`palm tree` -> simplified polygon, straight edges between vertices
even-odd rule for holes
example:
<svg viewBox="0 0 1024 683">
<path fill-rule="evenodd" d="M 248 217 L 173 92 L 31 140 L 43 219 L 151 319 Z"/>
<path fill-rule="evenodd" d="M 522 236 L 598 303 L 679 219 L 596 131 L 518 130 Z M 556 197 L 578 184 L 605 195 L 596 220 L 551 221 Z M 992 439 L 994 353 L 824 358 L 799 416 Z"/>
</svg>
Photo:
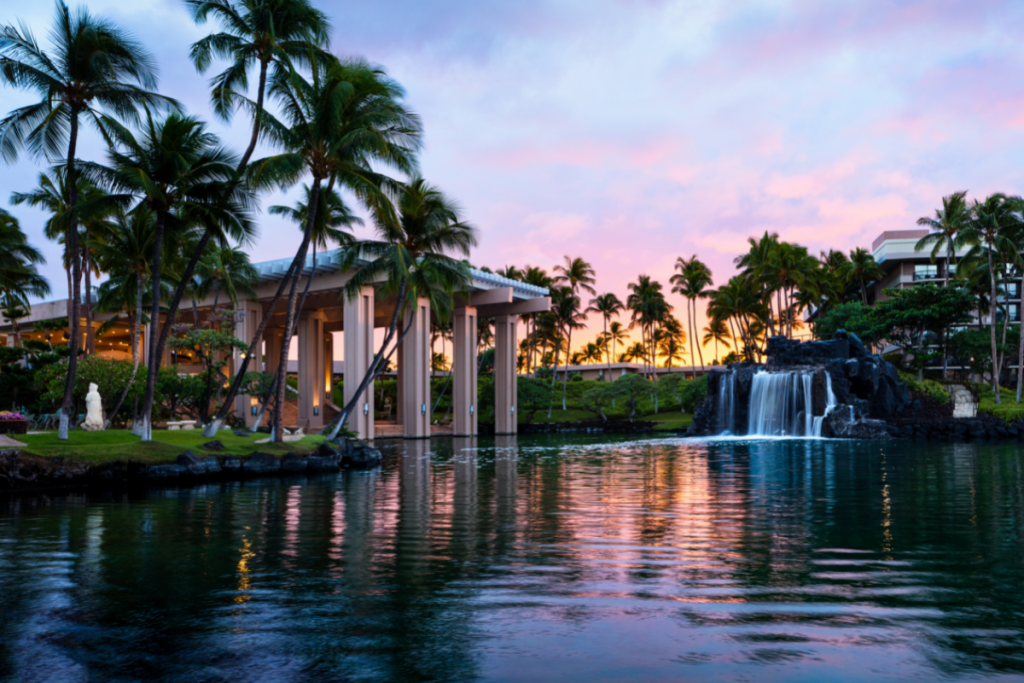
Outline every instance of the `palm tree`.
<svg viewBox="0 0 1024 683">
<path fill-rule="evenodd" d="M 529 341 L 529 348 L 527 368 L 528 373 L 533 372 L 535 365 L 535 355 L 537 351 L 538 337 L 537 323 L 542 314 L 528 314 L 521 316 L 527 327 L 526 337 Z M 553 280 L 543 269 L 527 265 L 522 272 L 522 281 L 528 284 L 548 289 L 553 285 Z"/>
<path fill-rule="evenodd" d="M 151 420 L 159 362 L 184 290 L 193 272 L 186 266 L 167 311 L 167 325 L 160 325 L 160 314 L 165 234 L 174 239 L 198 225 L 204 225 L 207 232 L 219 232 L 243 243 L 252 237 L 253 231 L 249 210 L 253 203 L 252 194 L 238 183 L 234 168 L 237 160 L 198 119 L 174 113 L 159 121 L 148 115 L 142 129 L 137 134 L 119 127 L 117 131 L 117 146 L 109 150 L 110 165 L 87 164 L 84 170 L 103 181 L 113 191 L 150 208 L 156 214 L 150 267 L 151 303 L 151 331 L 146 387 L 140 419 L 133 429 L 145 441 L 152 440 Z"/>
<path fill-rule="evenodd" d="M 570 288 L 572 295 L 580 301 L 580 290 L 585 291 L 592 295 L 596 295 L 595 282 L 595 271 L 591 264 L 579 257 L 574 258 L 564 255 L 564 264 L 556 265 L 553 270 L 559 274 L 555 276 L 555 281 L 566 285 Z M 583 326 L 580 321 L 587 319 L 586 309 L 570 322 L 563 318 L 563 327 L 567 335 L 566 342 L 570 351 L 571 345 L 572 330 Z M 563 376 L 563 410 L 566 410 L 566 393 L 568 377 L 568 369 Z M 566 359 L 568 368 L 569 355 L 567 352 Z"/>
<path fill-rule="evenodd" d="M 126 385 L 111 411 L 107 414 L 105 429 L 120 409 L 136 378 L 140 364 L 139 342 L 142 326 L 145 322 L 144 313 L 145 285 L 148 278 L 155 231 L 156 217 L 145 205 L 137 207 L 131 214 L 121 214 L 116 217 L 106 239 L 96 250 L 97 263 L 110 275 L 99 289 L 98 305 L 100 310 L 115 312 L 128 311 L 129 332 L 133 369 Z"/>
<path fill-rule="evenodd" d="M 327 430 L 334 439 L 365 391 L 383 370 L 383 361 L 389 360 L 413 324 L 399 333 L 399 320 L 408 307 L 419 296 L 431 297 L 432 308 L 442 319 L 446 318 L 444 307 L 451 307 L 451 294 L 468 286 L 470 270 L 467 263 L 457 257 L 466 256 L 477 242 L 476 228 L 460 219 L 461 208 L 438 189 L 419 177 L 414 177 L 399 197 L 396 217 L 392 211 L 374 207 L 374 224 L 379 240 L 360 240 L 339 253 L 341 270 L 350 270 L 363 263 L 345 286 L 345 295 L 350 298 L 358 296 L 361 288 L 383 280 L 381 291 L 384 296 L 394 295 L 396 300 L 394 312 L 380 349 L 349 401 Z"/>
<path fill-rule="evenodd" d="M 587 312 L 597 313 L 601 315 L 603 323 L 603 336 L 607 337 L 609 321 L 614 316 L 616 316 L 624 310 L 624 305 L 614 293 L 607 293 L 598 296 L 591 300 Z M 611 354 L 606 344 L 605 354 L 608 366 L 609 382 L 611 373 L 610 367 L 611 361 Z"/>
<path fill-rule="evenodd" d="M 48 295 L 50 291 L 49 284 L 38 272 L 36 266 L 45 262 L 41 253 L 29 243 L 17 220 L 5 210 L 0 209 L 0 308 L 12 322 L 16 344 L 22 346 L 16 310 L 26 310 L 29 306 L 30 298 L 40 298 Z"/>
<path fill-rule="evenodd" d="M 619 344 L 623 344 L 627 341 L 629 337 L 627 328 L 619 322 L 615 321 L 610 324 L 605 334 L 607 341 L 611 343 L 611 358 L 617 358 L 616 349 Z"/>
<path fill-rule="evenodd" d="M 418 118 L 399 103 L 404 91 L 381 71 L 359 60 L 342 62 L 314 62 L 311 80 L 307 80 L 294 71 L 276 73 L 271 80 L 270 93 L 280 104 L 286 124 L 265 114 L 264 133 L 287 151 L 253 163 L 248 170 L 249 179 L 258 187 L 269 188 L 294 184 L 308 173 L 312 178 L 308 202 L 310 208 L 305 233 L 289 271 L 296 272 L 304 262 L 313 233 L 322 186 L 326 181 L 329 195 L 335 184 L 349 189 L 377 214 L 377 223 L 396 223 L 393 207 L 384 195 L 384 190 L 398 191 L 399 184 L 374 169 L 375 162 L 411 174 L 416 166 L 414 154 L 420 143 L 421 127 Z M 285 385 L 284 378 L 290 339 L 283 342 L 275 408 L 275 439 L 283 438 L 279 422 L 283 414 Z M 284 329 L 291 329 L 296 313 L 298 277 L 292 279 Z"/>
<path fill-rule="evenodd" d="M 565 285 L 551 290 L 551 310 L 557 338 L 564 341 L 566 365 L 563 375 L 563 411 L 567 409 L 567 384 L 568 368 L 571 362 L 571 335 L 573 330 L 582 328 L 586 315 L 581 309 L 581 300 L 573 291 L 571 285 Z M 557 370 L 560 354 L 563 344 L 556 341 L 555 346 L 555 369 Z M 552 379 L 552 387 L 554 387 L 555 377 L 553 372 Z M 551 410 L 549 406 L 549 418 Z"/>
<path fill-rule="evenodd" d="M 948 286 L 955 270 L 955 254 L 960 242 L 960 234 L 971 218 L 966 199 L 967 191 L 960 191 L 942 198 L 943 208 L 935 210 L 935 218 L 922 217 L 917 220 L 917 224 L 929 228 L 932 232 L 919 240 L 915 246 L 915 251 L 919 252 L 931 247 L 931 261 L 935 261 L 939 253 L 944 249 L 946 253 L 945 281 L 943 286 Z"/>
<path fill-rule="evenodd" d="M 861 301 L 864 306 L 868 306 L 867 283 L 881 279 L 883 271 L 870 252 L 863 248 L 859 247 L 851 250 L 849 260 L 843 265 L 843 271 L 848 280 L 857 283 L 861 293 Z"/>
<path fill-rule="evenodd" d="M 25 27 L 0 26 L 0 80 L 14 88 L 34 90 L 41 101 L 14 110 L 0 121 L 0 156 L 12 164 L 25 146 L 35 156 L 65 160 L 65 172 L 69 180 L 68 217 L 65 225 L 67 262 L 71 264 L 72 281 L 69 293 L 69 363 L 62 402 L 58 438 L 66 441 L 78 358 L 81 261 L 79 254 L 78 235 L 76 157 L 80 122 L 83 117 L 101 131 L 114 121 L 108 113 L 130 122 L 137 120 L 137 106 L 160 110 L 168 106 L 179 107 L 175 101 L 155 93 L 156 71 L 151 54 L 113 23 L 90 15 L 84 8 L 73 15 L 65 4 L 57 0 L 55 23 L 50 33 L 53 50 L 45 52 Z"/>
<path fill-rule="evenodd" d="M 719 356 L 718 346 L 720 342 L 725 348 L 730 349 L 731 347 L 729 343 L 732 337 L 724 319 L 712 317 L 709 321 L 708 325 L 703 328 L 704 335 L 702 342 L 705 347 L 714 341 L 715 347 L 715 354 L 716 360 Z"/>
<path fill-rule="evenodd" d="M 760 239 L 748 238 L 749 251 L 735 259 L 735 264 L 742 269 L 741 275 L 748 279 L 748 285 L 754 286 L 759 293 L 761 300 L 767 308 L 767 315 L 765 319 L 769 335 L 775 336 L 774 319 L 772 313 L 771 295 L 780 284 L 773 278 L 774 268 L 772 264 L 774 253 L 779 243 L 779 237 L 777 233 L 770 233 L 766 231 Z"/>
<path fill-rule="evenodd" d="M 250 262 L 248 254 L 235 246 L 228 244 L 221 244 L 206 250 L 196 269 L 197 286 L 194 291 L 197 297 L 204 299 L 212 293 L 214 297 L 212 303 L 211 322 L 216 317 L 221 293 L 225 293 L 232 304 L 237 304 L 240 292 L 255 297 L 254 285 L 258 282 L 259 274 Z M 198 326 L 198 316 L 195 321 Z"/>
<path fill-rule="evenodd" d="M 694 357 L 694 341 L 696 325 L 696 298 L 707 298 L 710 294 L 705 290 L 712 285 L 712 274 L 709 268 L 694 255 L 688 260 L 680 256 L 676 262 L 675 267 L 678 272 L 671 277 L 672 292 L 682 294 L 687 300 L 687 324 L 689 332 L 691 363 Z M 698 346 L 697 351 L 703 372 L 704 366 L 702 354 Z"/>
<path fill-rule="evenodd" d="M 646 367 L 653 369 L 656 365 L 656 358 L 657 350 L 655 338 L 655 330 L 658 325 L 674 309 L 666 301 L 662 292 L 662 285 L 646 275 L 639 275 L 637 282 L 629 284 L 630 293 L 626 301 L 626 308 L 631 311 L 631 326 L 639 326 L 641 330 L 642 345 L 647 351 L 647 355 L 644 359 Z"/>
<path fill-rule="evenodd" d="M 189 55 L 198 72 L 205 73 L 216 56 L 231 62 L 229 67 L 212 79 L 212 104 L 215 114 L 228 123 L 237 109 L 246 108 L 253 112 L 252 134 L 249 143 L 238 164 L 239 174 L 247 167 L 261 134 L 268 69 L 272 63 L 277 71 L 286 72 L 294 66 L 309 66 L 313 60 L 331 59 L 325 48 L 329 46 L 330 25 L 326 15 L 312 6 L 307 0 L 243 0 L 235 4 L 228 0 L 185 0 L 197 24 L 204 24 L 211 15 L 218 19 L 223 30 L 205 37 L 193 44 Z M 259 66 L 255 104 L 244 96 L 248 88 L 249 71 L 256 62 Z"/>
</svg>

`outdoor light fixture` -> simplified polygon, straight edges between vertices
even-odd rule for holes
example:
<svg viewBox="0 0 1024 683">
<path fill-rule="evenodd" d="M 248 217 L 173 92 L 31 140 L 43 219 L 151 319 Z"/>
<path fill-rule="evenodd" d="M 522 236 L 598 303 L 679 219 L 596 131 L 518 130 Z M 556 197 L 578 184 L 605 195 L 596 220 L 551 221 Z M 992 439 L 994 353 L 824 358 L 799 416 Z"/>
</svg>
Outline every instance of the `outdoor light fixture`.
<svg viewBox="0 0 1024 683">
<path fill-rule="evenodd" d="M 513 414 L 515 413 L 515 407 L 513 404 L 510 409 L 510 413 Z"/>
<path fill-rule="evenodd" d="M 475 406 L 471 405 L 470 408 L 469 413 L 470 411 L 470 415 L 473 415 Z"/>
<path fill-rule="evenodd" d="M 257 406 L 253 405 L 252 407 L 251 405 L 251 413 L 254 418 L 257 414 Z"/>
<path fill-rule="evenodd" d="M 364 415 L 368 415 L 369 408 L 369 404 L 368 403 L 364 403 L 363 408 L 363 413 Z"/>
<path fill-rule="evenodd" d="M 314 406 L 313 410 L 313 414 L 314 416 L 318 416 L 319 414 L 319 408 L 318 406 Z"/>
<path fill-rule="evenodd" d="M 426 406 L 425 404 L 421 404 L 421 414 L 424 415 L 426 414 Z"/>
</svg>

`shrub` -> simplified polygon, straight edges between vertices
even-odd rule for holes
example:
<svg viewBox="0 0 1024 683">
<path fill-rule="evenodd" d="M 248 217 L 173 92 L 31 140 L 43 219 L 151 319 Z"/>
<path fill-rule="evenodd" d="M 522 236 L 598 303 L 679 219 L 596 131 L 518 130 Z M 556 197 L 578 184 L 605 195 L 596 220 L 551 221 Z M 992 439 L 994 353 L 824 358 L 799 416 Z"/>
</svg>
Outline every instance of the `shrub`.
<svg viewBox="0 0 1024 683">
<path fill-rule="evenodd" d="M 105 360 L 94 356 L 86 356 L 79 359 L 73 392 L 74 402 L 83 405 L 91 383 L 95 383 L 102 398 L 103 411 L 109 410 L 125 388 L 132 371 L 132 363 L 128 361 Z M 37 372 L 35 380 L 42 394 L 41 399 L 51 402 L 55 409 L 62 400 L 67 369 L 67 361 L 65 360 L 45 367 Z M 132 407 L 132 398 L 142 398 L 145 389 L 146 369 L 141 364 L 128 396 L 119 413 L 119 418 L 128 419 Z"/>
<path fill-rule="evenodd" d="M 900 380 L 905 383 L 913 394 L 924 395 L 929 397 L 941 403 L 947 403 L 951 400 L 948 389 L 945 385 L 937 381 L 929 379 L 918 381 L 914 375 L 900 371 L 899 376 Z"/>
</svg>

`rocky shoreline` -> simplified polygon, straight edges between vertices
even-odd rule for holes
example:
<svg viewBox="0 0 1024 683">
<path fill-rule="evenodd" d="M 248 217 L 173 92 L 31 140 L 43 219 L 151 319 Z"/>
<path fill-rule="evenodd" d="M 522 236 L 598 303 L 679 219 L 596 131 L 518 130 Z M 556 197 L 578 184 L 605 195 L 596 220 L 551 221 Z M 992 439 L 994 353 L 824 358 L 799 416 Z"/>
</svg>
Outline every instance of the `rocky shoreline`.
<svg viewBox="0 0 1024 683">
<path fill-rule="evenodd" d="M 120 460 L 95 465 L 59 458 L 44 458 L 28 455 L 16 450 L 0 452 L 0 493 L 12 493 L 117 486 L 183 486 L 220 480 L 242 480 L 258 477 L 332 473 L 347 469 L 365 469 L 379 466 L 382 458 L 380 451 L 359 440 L 340 437 L 333 441 L 323 443 L 312 454 L 289 453 L 280 458 L 267 453 L 255 452 L 248 457 L 224 456 L 200 456 L 190 451 L 183 452 L 174 463 L 150 465 L 130 460 Z"/>
</svg>

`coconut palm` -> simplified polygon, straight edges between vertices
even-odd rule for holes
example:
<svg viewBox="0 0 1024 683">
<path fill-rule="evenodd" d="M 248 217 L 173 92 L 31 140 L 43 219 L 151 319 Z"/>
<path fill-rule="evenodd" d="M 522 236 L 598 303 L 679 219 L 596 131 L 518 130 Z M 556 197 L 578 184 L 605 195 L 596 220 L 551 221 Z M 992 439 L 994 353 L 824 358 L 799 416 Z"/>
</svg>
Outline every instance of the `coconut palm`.
<svg viewBox="0 0 1024 683">
<path fill-rule="evenodd" d="M 584 327 L 583 322 L 586 316 L 582 309 L 580 297 L 574 293 L 571 285 L 565 285 L 551 289 L 552 302 L 551 309 L 557 337 L 564 341 L 566 366 L 563 375 L 563 394 L 562 409 L 567 411 L 567 385 L 568 367 L 571 362 L 571 337 L 572 331 Z M 555 344 L 555 369 L 557 370 L 562 344 Z M 552 376 L 552 387 L 554 386 L 555 372 Z M 549 418 L 551 412 L 549 406 Z M 552 395 L 552 406 L 554 398 Z"/>
<path fill-rule="evenodd" d="M 919 240 L 915 246 L 915 251 L 919 252 L 931 247 L 931 261 L 935 262 L 940 252 L 945 251 L 946 257 L 945 269 L 946 277 L 944 286 L 948 286 L 955 270 L 955 254 L 960 242 L 960 234 L 971 218 L 969 208 L 966 201 L 966 191 L 960 191 L 942 198 L 943 208 L 935 210 L 935 217 L 922 217 L 917 220 L 918 225 L 929 228 L 932 232 Z"/>
<path fill-rule="evenodd" d="M 704 335 L 702 340 L 703 346 L 707 347 L 712 341 L 715 345 L 715 354 L 716 360 L 719 356 L 718 346 L 720 342 L 725 348 L 730 349 L 730 342 L 732 337 L 724 319 L 712 317 L 707 325 L 703 328 Z"/>
<path fill-rule="evenodd" d="M 83 8 L 72 14 L 66 5 L 58 0 L 54 25 L 51 31 L 51 51 L 43 51 L 27 27 L 0 26 L 0 80 L 14 88 L 34 90 L 39 96 L 39 102 L 15 109 L 0 121 L 0 155 L 6 162 L 14 162 L 26 146 L 33 156 L 64 160 L 67 177 L 77 180 L 76 158 L 80 123 L 83 118 L 102 131 L 116 117 L 129 121 L 137 120 L 137 107 L 144 106 L 155 109 L 178 105 L 172 100 L 155 93 L 156 69 L 150 54 L 112 22 L 92 16 Z M 81 265 L 79 250 L 76 181 L 69 184 L 68 213 L 65 225 L 67 261 L 71 266 L 72 280 L 69 295 L 69 363 L 62 402 L 58 439 L 68 439 L 69 415 L 77 367 Z"/>
<path fill-rule="evenodd" d="M 619 344 L 623 344 L 629 339 L 628 329 L 622 323 L 615 321 L 609 324 L 607 332 L 605 332 L 606 342 L 611 344 L 611 358 L 617 358 L 616 350 Z"/>
<path fill-rule="evenodd" d="M 272 64 L 276 71 L 287 71 L 296 66 L 309 66 L 312 60 L 331 59 L 325 49 L 329 45 L 330 25 L 326 15 L 312 6 L 307 0 L 243 0 L 234 4 L 228 0 L 185 0 L 196 23 L 202 25 L 212 16 L 219 21 L 222 30 L 202 38 L 191 46 L 190 57 L 198 72 L 205 73 L 216 57 L 226 60 L 231 64 L 211 80 L 213 111 L 226 122 L 230 122 L 237 108 L 247 108 L 253 113 L 252 133 L 249 143 L 239 162 L 239 173 L 247 167 L 261 135 L 268 71 Z M 259 69 L 255 103 L 246 98 L 250 69 L 257 64 Z"/>
<path fill-rule="evenodd" d="M 389 223 L 397 225 L 393 207 L 384 194 L 385 189 L 398 191 L 398 183 L 374 169 L 376 165 L 388 166 L 404 173 L 413 173 L 416 167 L 414 154 L 419 145 L 421 128 L 418 118 L 399 103 L 403 90 L 383 72 L 358 59 L 344 62 L 316 62 L 309 80 L 292 71 L 276 73 L 271 80 L 270 93 L 279 102 L 285 122 L 265 114 L 263 131 L 286 151 L 251 164 L 247 174 L 256 187 L 269 188 L 294 184 L 307 174 L 312 178 L 308 202 L 309 207 L 318 207 L 323 184 L 347 188 L 376 213 L 378 224 Z M 275 409 L 275 438 L 283 438 L 279 423 L 283 414 L 285 385 L 284 377 L 290 340 L 286 338 L 283 343 Z M 289 272 L 298 272 L 304 263 L 313 234 L 317 211 L 310 209 L 303 237 Z M 296 313 L 298 277 L 291 282 L 284 329 L 291 329 Z"/>
<path fill-rule="evenodd" d="M 345 295 L 351 298 L 358 296 L 361 288 L 382 281 L 381 295 L 395 297 L 395 309 L 380 349 L 349 401 L 328 428 L 331 438 L 335 437 L 364 392 L 382 371 L 381 362 L 391 357 L 412 325 L 399 333 L 400 316 L 422 295 L 431 298 L 432 309 L 443 319 L 447 317 L 443 308 L 451 306 L 450 293 L 468 288 L 470 270 L 467 263 L 457 257 L 468 256 L 471 247 L 476 246 L 476 228 L 460 219 L 461 209 L 458 204 L 421 178 L 415 176 L 397 200 L 397 215 L 377 207 L 372 213 L 378 240 L 361 240 L 340 251 L 340 262 L 342 270 L 350 270 L 361 264 L 346 285 Z"/>
<path fill-rule="evenodd" d="M 986 198 L 983 202 L 975 200 L 970 207 L 971 219 L 961 231 L 959 243 L 972 247 L 964 260 L 984 259 L 987 263 L 990 287 L 989 304 L 989 320 L 992 363 L 992 383 L 996 404 L 1000 403 L 998 358 L 996 337 L 997 275 L 997 254 L 1011 253 L 1018 249 L 1012 240 L 1021 227 L 1021 220 L 1018 210 L 1021 199 L 1011 198 L 1001 193 L 996 193 Z"/>
<path fill-rule="evenodd" d="M 529 341 L 529 350 L 527 358 L 527 373 L 533 372 L 535 368 L 535 356 L 537 352 L 538 340 L 537 322 L 543 315 L 534 313 L 521 316 L 527 328 L 526 337 Z M 543 269 L 528 265 L 521 271 L 523 283 L 548 289 L 552 286 L 553 280 Z"/>
<path fill-rule="evenodd" d="M 849 281 L 856 282 L 861 294 L 861 302 L 863 306 L 868 306 L 867 287 L 868 283 L 879 280 L 883 275 L 883 271 L 870 252 L 863 248 L 859 247 L 850 251 L 849 259 L 843 266 L 843 273 Z"/>
<path fill-rule="evenodd" d="M 683 295 L 687 301 L 687 324 L 689 332 L 691 363 L 694 358 L 694 341 L 696 326 L 696 299 L 709 297 L 708 289 L 713 283 L 710 269 L 694 255 L 688 260 L 683 257 L 678 257 L 675 266 L 677 272 L 669 279 L 672 286 L 672 292 Z M 702 371 L 704 366 L 702 354 L 698 346 L 697 353 L 699 355 Z"/>
<path fill-rule="evenodd" d="M 221 294 L 225 294 L 232 304 L 237 304 L 240 292 L 255 297 L 254 286 L 258 280 L 258 273 L 251 263 L 247 253 L 230 244 L 221 244 L 206 250 L 196 269 L 197 286 L 195 295 L 204 299 L 212 293 L 213 297 L 211 319 L 216 316 Z"/>
<path fill-rule="evenodd" d="M 50 291 L 48 283 L 38 272 L 36 266 L 45 262 L 41 253 L 29 243 L 16 218 L 4 210 L 0 208 L 0 306 L 12 323 L 16 345 L 21 346 L 20 332 L 17 320 L 19 316 L 10 314 L 17 310 L 24 310 L 28 308 L 30 299 L 47 296 Z"/>
<path fill-rule="evenodd" d="M 611 318 L 616 316 L 624 310 L 624 305 L 614 293 L 607 293 L 598 296 L 591 300 L 587 312 L 592 312 L 601 315 L 603 324 L 603 336 L 607 337 L 608 331 L 608 326 Z M 609 375 L 610 382 L 610 375 L 611 353 L 606 346 L 606 361 L 608 365 Z"/>
<path fill-rule="evenodd" d="M 767 308 L 767 314 L 765 321 L 769 335 L 775 335 L 774 321 L 771 298 L 779 284 L 773 277 L 774 273 L 773 257 L 779 242 L 779 237 L 777 233 L 770 233 L 766 231 L 760 239 L 748 238 L 749 250 L 746 254 L 736 257 L 735 264 L 742 269 L 741 274 L 746 280 L 747 284 L 754 287 Z"/>
<path fill-rule="evenodd" d="M 139 420 L 133 429 L 145 441 L 151 440 L 151 420 L 159 362 L 172 326 L 159 323 L 165 248 L 165 236 L 170 242 L 202 225 L 209 232 L 244 243 L 252 237 L 254 231 L 249 212 L 254 198 L 237 180 L 235 169 L 237 158 L 223 147 L 202 121 L 173 112 L 160 121 L 147 114 L 143 127 L 135 133 L 121 127 L 116 128 L 116 145 L 109 149 L 109 165 L 86 164 L 84 170 L 121 197 L 135 201 L 153 211 L 155 219 L 150 268 L 151 306 L 150 318 L 152 331 L 148 355 L 147 382 Z M 179 283 L 167 308 L 167 321 L 174 320 L 184 291 L 196 265 L 191 260 L 178 278 Z"/>
<path fill-rule="evenodd" d="M 579 257 L 571 258 L 565 254 L 563 264 L 556 265 L 553 269 L 556 274 L 555 281 L 568 286 L 574 296 L 581 302 L 580 291 L 585 291 L 592 295 L 596 295 L 595 282 L 595 271 L 591 264 Z M 583 326 L 581 321 L 587 319 L 587 310 L 580 312 L 572 324 L 567 324 L 564 318 L 562 327 L 567 336 L 565 341 L 571 351 L 571 344 L 572 330 Z M 568 370 L 563 375 L 563 411 L 566 407 L 566 393 L 568 377 Z M 566 358 L 568 364 L 569 358 L 567 353 Z"/>
</svg>

